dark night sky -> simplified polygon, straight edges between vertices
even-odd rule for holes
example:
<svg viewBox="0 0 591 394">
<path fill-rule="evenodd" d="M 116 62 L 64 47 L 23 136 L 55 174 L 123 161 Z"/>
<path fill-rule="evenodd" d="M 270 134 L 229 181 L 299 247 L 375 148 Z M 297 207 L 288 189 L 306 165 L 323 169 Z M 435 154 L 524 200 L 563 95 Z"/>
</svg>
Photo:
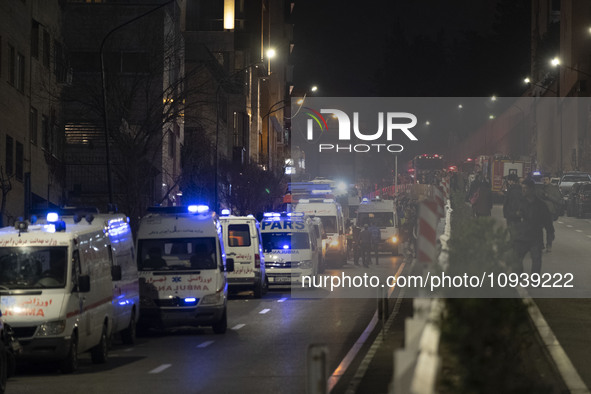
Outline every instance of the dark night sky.
<svg viewBox="0 0 591 394">
<path fill-rule="evenodd" d="M 452 2 L 437 0 L 369 0 L 362 2 L 353 2 L 338 0 L 298 0 L 295 5 L 293 17 L 295 45 L 293 55 L 295 84 L 297 89 L 306 89 L 313 84 L 319 85 L 318 96 L 375 96 L 373 79 L 377 68 L 383 64 L 383 55 L 387 46 L 387 37 L 394 24 L 399 23 L 409 39 L 420 33 L 433 37 L 442 28 L 449 35 L 453 37 L 466 30 L 475 30 L 483 34 L 488 33 L 495 15 L 495 6 L 498 0 L 457 0 Z M 474 65 L 466 65 L 467 71 Z M 409 61 L 407 58 L 398 61 Z"/>
</svg>

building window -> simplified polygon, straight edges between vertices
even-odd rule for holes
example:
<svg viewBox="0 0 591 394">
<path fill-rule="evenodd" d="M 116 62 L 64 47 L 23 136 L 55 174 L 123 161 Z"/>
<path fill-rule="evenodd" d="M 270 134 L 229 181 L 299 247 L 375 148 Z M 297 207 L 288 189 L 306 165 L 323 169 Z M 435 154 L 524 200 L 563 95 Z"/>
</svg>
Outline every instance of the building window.
<svg viewBox="0 0 591 394">
<path fill-rule="evenodd" d="M 23 174 L 24 154 L 23 144 L 17 141 L 16 144 L 16 150 L 15 157 L 16 161 L 15 166 L 15 176 L 17 180 L 23 180 Z"/>
<path fill-rule="evenodd" d="M 16 71 L 15 67 L 16 63 L 16 52 L 15 48 L 11 45 L 9 45 L 9 54 L 10 58 L 9 65 L 9 83 L 14 86 L 16 82 Z"/>
<path fill-rule="evenodd" d="M 6 174 L 10 176 L 11 175 L 13 174 L 14 168 L 14 148 L 13 143 L 14 145 L 13 138 L 7 134 L 6 139 L 6 150 L 5 154 L 6 158 L 5 166 Z"/>
<path fill-rule="evenodd" d="M 41 126 L 42 136 L 42 145 L 43 149 L 48 150 L 49 150 L 50 145 L 49 126 L 49 120 L 47 116 L 46 115 L 42 115 L 42 122 Z"/>
<path fill-rule="evenodd" d="M 38 141 L 37 134 L 38 136 L 38 112 L 36 108 L 32 107 L 30 109 L 30 140 L 33 145 L 37 145 Z"/>
<path fill-rule="evenodd" d="M 16 63 L 17 61 L 16 68 L 17 74 L 16 83 L 15 87 L 21 92 L 24 92 L 25 76 L 25 57 L 20 53 L 17 54 Z"/>
<path fill-rule="evenodd" d="M 60 83 L 66 82 L 67 73 L 67 69 L 65 61 L 65 57 L 62 44 L 58 41 L 54 41 L 54 59 L 55 63 L 54 68 L 54 73 L 56 77 L 56 81 Z"/>
<path fill-rule="evenodd" d="M 39 40 L 40 26 L 38 21 L 32 20 L 31 37 L 31 56 L 34 58 L 38 59 L 39 53 Z"/>
<path fill-rule="evenodd" d="M 49 33 L 45 30 L 43 32 L 43 65 L 47 68 L 51 67 L 50 66 L 50 37 Z"/>
<path fill-rule="evenodd" d="M 173 131 L 169 131 L 168 136 L 168 154 L 170 158 L 174 158 L 175 152 L 175 136 Z"/>
</svg>

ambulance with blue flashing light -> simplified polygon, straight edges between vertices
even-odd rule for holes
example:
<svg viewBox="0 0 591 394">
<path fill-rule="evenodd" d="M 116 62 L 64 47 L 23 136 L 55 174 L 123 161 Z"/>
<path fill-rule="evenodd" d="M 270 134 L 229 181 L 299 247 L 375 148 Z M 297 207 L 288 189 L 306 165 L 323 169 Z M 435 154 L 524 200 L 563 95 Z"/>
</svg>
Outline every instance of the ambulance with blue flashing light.
<svg viewBox="0 0 591 394">
<path fill-rule="evenodd" d="M 260 224 L 253 215 L 243 216 L 235 216 L 230 214 L 230 210 L 223 209 L 220 216 L 224 237 L 226 256 L 234 260 L 234 271 L 227 274 L 229 290 L 231 291 L 252 290 L 254 298 L 260 298 L 267 292 L 268 286 L 268 280 L 265 271 L 265 265 L 260 228 Z"/>
<path fill-rule="evenodd" d="M 379 251 L 390 252 L 395 256 L 403 252 L 403 246 L 400 241 L 399 230 L 399 223 L 396 211 L 394 200 L 383 200 L 378 198 L 370 200 L 365 197 L 360 204 L 357 213 L 357 226 L 362 227 L 367 224 L 371 226 L 372 222 L 380 231 Z"/>
<path fill-rule="evenodd" d="M 133 343 L 135 339 L 136 322 L 139 315 L 139 283 L 135 261 L 134 243 L 127 217 L 121 214 L 101 214 L 97 211 L 91 212 L 74 213 L 76 209 L 66 209 L 59 212 L 51 212 L 43 219 L 18 220 L 14 227 L 0 228 L 0 306 L 4 320 L 10 324 L 22 347 L 18 359 L 26 361 L 57 361 L 62 372 L 69 373 L 78 369 L 78 354 L 90 350 L 93 363 L 105 363 L 108 356 L 108 346 L 112 335 L 120 332 L 125 343 Z"/>
<path fill-rule="evenodd" d="M 327 246 L 326 253 L 326 261 L 336 266 L 341 266 L 347 262 L 347 243 L 344 216 L 341 205 L 333 199 L 300 199 L 294 208 L 294 212 L 301 212 L 311 217 L 317 217 L 321 219 L 327 236 L 326 242 Z"/>
<path fill-rule="evenodd" d="M 261 223 L 261 229 L 266 270 L 270 286 L 279 285 L 290 285 L 302 283 L 302 276 L 313 276 L 319 273 L 319 263 L 321 248 L 317 243 L 317 239 L 313 229 L 311 219 L 302 213 L 288 213 L 266 212 Z"/>
<path fill-rule="evenodd" d="M 228 293 L 227 272 L 234 271 L 234 259 L 226 258 L 223 237 L 222 226 L 217 215 L 204 205 L 191 205 L 189 206 L 157 207 L 148 208 L 148 213 L 140 221 L 137 236 L 137 264 L 140 280 L 142 328 L 147 327 L 165 328 L 184 325 L 201 326 L 211 326 L 215 334 L 224 334 L 227 329 L 227 297 Z"/>
</svg>

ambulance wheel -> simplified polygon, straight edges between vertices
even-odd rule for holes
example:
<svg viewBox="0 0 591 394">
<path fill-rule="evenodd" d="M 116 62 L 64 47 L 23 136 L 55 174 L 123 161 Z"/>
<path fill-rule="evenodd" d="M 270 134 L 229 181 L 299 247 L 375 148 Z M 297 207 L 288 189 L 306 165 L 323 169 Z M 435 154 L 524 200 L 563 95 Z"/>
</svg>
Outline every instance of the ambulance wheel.
<svg viewBox="0 0 591 394">
<path fill-rule="evenodd" d="M 60 369 L 62 373 L 67 374 L 74 372 L 78 369 L 78 341 L 76 332 L 74 332 L 71 337 L 70 348 L 67 355 L 65 359 L 60 362 Z"/>
<path fill-rule="evenodd" d="M 212 328 L 215 334 L 223 334 L 226 332 L 227 328 L 227 311 L 225 307 L 221 319 L 216 322 L 212 323 Z"/>
<path fill-rule="evenodd" d="M 136 329 L 137 325 L 135 315 L 135 310 L 133 310 L 132 313 L 130 320 L 129 326 L 121 332 L 121 337 L 124 344 L 132 345 L 135 343 L 136 339 L 136 333 L 137 333 Z"/>
<path fill-rule="evenodd" d="M 255 299 L 260 299 L 262 296 L 264 291 L 263 286 L 264 288 L 264 283 L 263 281 L 255 283 L 253 290 L 253 295 Z"/>
<path fill-rule="evenodd" d="M 91 359 L 93 363 L 97 364 L 106 363 L 108 356 L 108 344 L 107 327 L 108 326 L 104 325 L 101 335 L 100 342 L 96 346 L 91 349 Z"/>
<path fill-rule="evenodd" d="M 7 351 L 4 343 L 1 337 L 0 339 L 0 394 L 4 393 L 6 388 L 6 384 L 8 376 L 7 357 Z"/>
</svg>

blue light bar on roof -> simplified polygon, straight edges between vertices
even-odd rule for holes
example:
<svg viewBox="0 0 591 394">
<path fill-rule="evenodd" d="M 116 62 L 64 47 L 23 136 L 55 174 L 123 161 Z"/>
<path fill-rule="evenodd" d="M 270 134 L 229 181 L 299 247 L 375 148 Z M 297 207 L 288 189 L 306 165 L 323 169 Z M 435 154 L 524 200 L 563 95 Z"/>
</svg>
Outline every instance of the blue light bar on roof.
<svg viewBox="0 0 591 394">
<path fill-rule="evenodd" d="M 224 209 L 221 211 L 221 215 L 227 216 L 230 215 L 230 210 L 228 209 Z"/>
<path fill-rule="evenodd" d="M 209 207 L 206 205 L 189 205 L 187 208 L 189 213 L 204 213 L 209 211 Z"/>
<path fill-rule="evenodd" d="M 534 171 L 532 174 L 532 175 L 537 176 L 541 175 L 541 172 L 539 171 Z"/>
<path fill-rule="evenodd" d="M 323 202 L 326 203 L 332 203 L 336 201 L 333 199 L 324 199 Z"/>
<path fill-rule="evenodd" d="M 286 214 L 288 215 L 286 216 L 291 217 L 302 217 L 306 214 L 303 212 L 290 212 Z"/>
<path fill-rule="evenodd" d="M 59 216 L 57 212 L 49 212 L 46 217 L 47 222 L 55 222 L 59 220 Z"/>
</svg>

